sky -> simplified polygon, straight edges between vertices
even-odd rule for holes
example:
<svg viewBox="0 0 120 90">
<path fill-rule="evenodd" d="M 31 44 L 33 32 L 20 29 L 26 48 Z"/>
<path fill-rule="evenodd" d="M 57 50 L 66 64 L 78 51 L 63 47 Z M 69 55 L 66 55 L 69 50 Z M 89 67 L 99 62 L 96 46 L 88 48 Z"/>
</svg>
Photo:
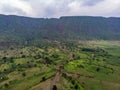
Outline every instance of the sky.
<svg viewBox="0 0 120 90">
<path fill-rule="evenodd" d="M 50 18 L 64 16 L 96 16 L 113 17 L 120 17 L 120 0 L 0 0 L 0 14 L 13 15 L 26 16 L 31 17 L 35 17 L 39 18 L 43 17 Z"/>
</svg>

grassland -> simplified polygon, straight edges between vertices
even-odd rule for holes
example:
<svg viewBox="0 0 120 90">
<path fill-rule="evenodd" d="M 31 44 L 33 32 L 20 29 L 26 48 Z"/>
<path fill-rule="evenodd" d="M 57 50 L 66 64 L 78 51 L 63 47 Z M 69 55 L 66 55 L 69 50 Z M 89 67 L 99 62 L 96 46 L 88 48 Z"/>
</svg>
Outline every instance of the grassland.
<svg viewBox="0 0 120 90">
<path fill-rule="evenodd" d="M 60 42 L 56 41 L 54 42 L 48 41 L 48 42 L 41 46 L 42 45 L 35 45 L 14 47 L 10 47 L 3 49 L 0 50 L 0 90 L 39 90 L 37 89 L 44 90 L 120 90 L 120 41 L 77 41 Z"/>
</svg>

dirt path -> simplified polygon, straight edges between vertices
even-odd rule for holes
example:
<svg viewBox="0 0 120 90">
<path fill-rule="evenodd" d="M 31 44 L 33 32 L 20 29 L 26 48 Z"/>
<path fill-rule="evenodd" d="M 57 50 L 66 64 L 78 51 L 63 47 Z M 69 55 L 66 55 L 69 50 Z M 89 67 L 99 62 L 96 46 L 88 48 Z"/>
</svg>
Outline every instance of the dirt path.
<svg viewBox="0 0 120 90">
<path fill-rule="evenodd" d="M 57 84 L 57 81 L 59 81 L 60 77 L 62 74 L 64 67 L 65 64 L 71 61 L 72 60 L 73 60 L 72 54 L 71 54 L 68 59 L 67 61 L 69 61 L 65 63 L 64 64 L 59 66 L 60 67 L 56 66 L 57 70 L 58 69 L 55 74 L 52 78 L 45 81 L 31 88 L 30 90 L 52 90 L 53 86 Z"/>
<path fill-rule="evenodd" d="M 58 71 L 55 75 L 52 80 L 52 85 L 56 85 L 56 82 L 59 76 L 60 76 L 60 72 Z"/>
</svg>

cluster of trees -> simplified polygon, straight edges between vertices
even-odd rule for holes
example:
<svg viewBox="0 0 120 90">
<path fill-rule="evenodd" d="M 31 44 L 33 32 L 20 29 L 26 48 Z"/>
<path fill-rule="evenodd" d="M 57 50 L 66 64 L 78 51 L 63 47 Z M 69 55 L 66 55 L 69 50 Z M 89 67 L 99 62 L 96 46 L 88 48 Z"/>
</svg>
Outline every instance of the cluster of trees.
<svg viewBox="0 0 120 90">
<path fill-rule="evenodd" d="M 72 82 L 70 83 L 74 86 L 70 88 L 73 88 L 71 89 L 80 90 L 81 88 L 80 83 L 72 77 L 67 75 L 66 73 L 62 73 L 62 76 L 70 82 Z"/>
</svg>

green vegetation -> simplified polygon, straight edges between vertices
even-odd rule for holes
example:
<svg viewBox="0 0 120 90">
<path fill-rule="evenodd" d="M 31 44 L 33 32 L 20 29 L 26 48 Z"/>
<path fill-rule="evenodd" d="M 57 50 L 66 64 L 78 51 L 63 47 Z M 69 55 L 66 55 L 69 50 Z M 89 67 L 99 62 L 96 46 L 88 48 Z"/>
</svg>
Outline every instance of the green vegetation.
<svg viewBox="0 0 120 90">
<path fill-rule="evenodd" d="M 37 43 L 34 45 L 25 46 L 21 45 L 22 46 L 12 47 L 2 48 L 0 51 L 0 90 L 37 90 L 41 88 L 41 90 L 51 89 L 56 90 L 119 90 L 120 88 L 120 42 L 118 41 L 68 41 L 64 42 L 52 41 L 44 41 L 44 43 Z"/>
<path fill-rule="evenodd" d="M 2 47 L 7 47 L 12 44 L 15 46 L 16 45 L 20 44 L 28 45 L 32 43 L 33 44 L 37 42 L 38 43 L 42 43 L 39 41 L 45 39 L 50 40 L 59 40 L 57 41 L 66 40 L 106 40 L 120 40 L 120 18 L 116 18 L 112 17 L 110 18 L 100 17 L 82 16 L 69 16 L 57 18 L 35 18 L 24 17 L 20 16 L 4 15 L 0 15 L 0 45 L 4 46 Z"/>
<path fill-rule="evenodd" d="M 80 16 L 62 17 L 58 19 L 54 18 L 49 19 L 39 18 L 38 19 L 18 16 L 0 15 L 0 90 L 120 90 L 120 18 L 108 18 L 100 17 Z"/>
</svg>

